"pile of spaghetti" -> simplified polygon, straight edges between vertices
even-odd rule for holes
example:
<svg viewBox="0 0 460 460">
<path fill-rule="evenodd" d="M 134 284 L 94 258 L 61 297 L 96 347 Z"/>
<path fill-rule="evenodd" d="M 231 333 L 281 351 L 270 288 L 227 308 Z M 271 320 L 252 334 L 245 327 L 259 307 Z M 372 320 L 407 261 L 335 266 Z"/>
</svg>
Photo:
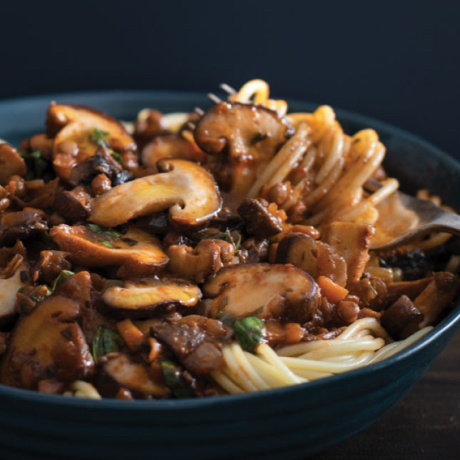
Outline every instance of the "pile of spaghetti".
<svg viewBox="0 0 460 460">
<path fill-rule="evenodd" d="M 393 355 L 427 334 L 446 312 L 458 290 L 459 255 L 449 235 L 437 234 L 393 251 L 372 251 L 372 243 L 383 234 L 382 217 L 399 185 L 396 179 L 387 177 L 382 165 L 386 149 L 372 128 L 346 135 L 330 107 L 322 105 L 312 113 L 289 113 L 286 101 L 270 99 L 268 84 L 254 79 L 237 91 L 223 84 L 229 100 L 210 95 L 213 106 L 190 113 L 163 114 L 150 107 L 141 111 L 134 122 L 122 122 L 88 107 L 51 103 L 46 116 L 46 133 L 33 135 L 16 148 L 0 140 L 0 383 L 41 392 L 93 398 L 147 399 L 195 397 L 263 390 L 323 378 L 373 363 Z M 419 196 L 441 206 L 440 199 L 420 190 Z M 394 221 L 405 218 L 391 207 Z"/>
</svg>

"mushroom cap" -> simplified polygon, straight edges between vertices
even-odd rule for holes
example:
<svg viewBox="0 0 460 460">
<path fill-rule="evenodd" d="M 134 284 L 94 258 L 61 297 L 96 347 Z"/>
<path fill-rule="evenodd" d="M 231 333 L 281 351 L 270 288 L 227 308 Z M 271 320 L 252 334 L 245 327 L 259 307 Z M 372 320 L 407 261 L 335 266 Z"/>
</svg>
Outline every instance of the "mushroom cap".
<svg viewBox="0 0 460 460">
<path fill-rule="evenodd" d="M 149 317 L 164 311 L 166 307 L 173 307 L 177 306 L 192 307 L 196 305 L 202 296 L 200 289 L 196 285 L 180 280 L 168 279 L 163 281 L 154 280 L 124 281 L 123 287 L 117 286 L 112 286 L 106 289 L 102 295 L 102 299 L 113 311 L 117 311 L 124 314 L 129 317 L 138 319 Z"/>
<path fill-rule="evenodd" d="M 39 379 L 50 378 L 50 369 L 54 370 L 54 376 L 60 380 L 69 381 L 87 377 L 93 371 L 94 363 L 82 330 L 76 321 L 80 313 L 78 304 L 72 300 L 61 296 L 53 296 L 46 299 L 33 309 L 31 313 L 20 318 L 13 332 L 8 352 L 3 361 L 0 371 L 0 380 L 3 384 L 25 388 L 34 388 Z"/>
<path fill-rule="evenodd" d="M 215 155 L 228 151 L 231 171 L 230 178 L 231 184 L 225 184 L 231 192 L 240 193 L 247 192 L 261 170 L 267 165 L 278 149 L 288 138 L 294 134 L 294 129 L 286 119 L 281 117 L 274 111 L 260 105 L 231 102 L 223 102 L 209 108 L 197 124 L 194 135 L 196 144 L 208 154 Z M 218 163 L 218 169 L 215 174 L 221 186 L 229 179 L 224 165 Z"/>
<path fill-rule="evenodd" d="M 231 316 L 242 317 L 253 315 L 259 315 L 265 318 L 274 317 L 303 323 L 311 319 L 321 299 L 320 291 L 314 280 L 305 272 L 291 265 L 261 264 L 242 264 L 229 266 L 219 271 L 213 279 L 204 285 L 203 292 L 206 297 L 212 299 L 209 308 L 209 313 L 213 318 L 221 311 Z"/>
<path fill-rule="evenodd" d="M 68 180 L 72 167 L 89 157 L 95 154 L 98 148 L 98 144 L 92 141 L 92 133 L 95 128 L 108 134 L 104 139 L 110 147 L 118 152 L 137 149 L 133 139 L 118 120 L 106 114 L 85 106 L 71 105 L 51 104 L 48 110 L 46 123 L 48 136 L 55 136 L 53 152 L 55 170 L 62 179 Z M 56 158 L 60 152 L 60 145 L 65 141 L 73 141 L 78 147 L 78 155 L 65 155 L 65 158 Z"/>
<path fill-rule="evenodd" d="M 99 390 L 104 396 L 111 397 L 115 397 L 120 388 L 125 388 L 131 391 L 134 396 L 140 398 L 146 398 L 150 396 L 155 396 L 159 397 L 167 395 L 170 391 L 168 387 L 163 382 L 159 382 L 150 375 L 149 370 L 145 364 L 138 363 L 133 361 L 130 356 L 120 353 L 112 353 L 101 359 L 98 371 L 97 385 Z"/>
<path fill-rule="evenodd" d="M 199 165 L 189 161 L 178 159 L 160 160 L 157 165 L 160 173 L 131 181 L 113 188 L 95 199 L 92 204 L 92 210 L 89 220 L 101 226 L 114 227 L 125 223 L 132 219 L 169 209 L 169 216 L 173 223 L 181 227 L 194 227 L 204 224 L 221 210 L 222 201 L 216 185 L 211 175 Z"/>
<path fill-rule="evenodd" d="M 108 234 L 97 235 L 89 228 L 85 226 L 70 226 L 62 224 L 51 229 L 50 235 L 62 251 L 70 253 L 69 257 L 74 263 L 90 267 L 117 266 L 121 267 L 118 273 L 120 277 L 150 276 L 156 273 L 158 269 L 167 264 L 168 258 L 164 252 L 158 239 L 148 233 L 133 227 L 126 233 L 118 238 L 112 237 Z"/>
</svg>

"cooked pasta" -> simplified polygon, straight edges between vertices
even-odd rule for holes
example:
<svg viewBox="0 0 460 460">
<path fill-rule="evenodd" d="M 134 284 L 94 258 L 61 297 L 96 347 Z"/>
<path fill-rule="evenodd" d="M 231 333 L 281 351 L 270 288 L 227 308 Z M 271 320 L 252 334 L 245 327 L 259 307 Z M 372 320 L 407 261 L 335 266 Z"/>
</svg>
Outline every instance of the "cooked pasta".
<svg viewBox="0 0 460 460">
<path fill-rule="evenodd" d="M 227 102 L 210 93 L 213 106 L 188 113 L 163 114 L 152 108 L 141 110 L 136 120 L 122 123 L 105 114 L 83 106 L 51 104 L 47 112 L 46 133 L 31 135 L 18 149 L 0 140 L 0 189 L 0 355 L 0 383 L 12 386 L 80 398 L 154 399 L 196 397 L 260 391 L 317 380 L 379 362 L 403 350 L 428 333 L 448 311 L 459 287 L 460 256 L 442 232 L 393 251 L 372 250 L 372 242 L 391 231 L 386 215 L 396 224 L 414 217 L 396 201 L 399 180 L 387 176 L 382 164 L 386 150 L 373 128 L 345 134 L 331 106 L 321 106 L 311 113 L 289 113 L 288 102 L 271 98 L 268 83 L 253 79 L 237 91 L 226 85 Z M 420 191 L 418 196 L 450 210 L 427 191 Z"/>
</svg>

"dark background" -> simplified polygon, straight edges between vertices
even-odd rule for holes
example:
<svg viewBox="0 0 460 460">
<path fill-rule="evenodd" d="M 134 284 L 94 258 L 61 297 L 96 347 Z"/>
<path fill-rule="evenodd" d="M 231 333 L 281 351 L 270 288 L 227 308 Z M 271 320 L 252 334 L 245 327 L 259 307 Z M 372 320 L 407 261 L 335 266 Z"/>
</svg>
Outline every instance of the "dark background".
<svg viewBox="0 0 460 460">
<path fill-rule="evenodd" d="M 175 1 L 168 4 L 151 1 L 21 2 L 17 1 L 0 1 L 0 99 L 39 93 L 111 88 L 174 89 L 213 91 L 221 81 L 238 87 L 246 80 L 257 77 L 270 81 L 274 98 L 299 98 L 343 108 L 379 118 L 420 135 L 452 154 L 460 157 L 458 146 L 460 45 L 460 3 L 441 1 L 357 2 L 341 1 L 317 2 L 267 1 L 225 2 Z"/>
</svg>

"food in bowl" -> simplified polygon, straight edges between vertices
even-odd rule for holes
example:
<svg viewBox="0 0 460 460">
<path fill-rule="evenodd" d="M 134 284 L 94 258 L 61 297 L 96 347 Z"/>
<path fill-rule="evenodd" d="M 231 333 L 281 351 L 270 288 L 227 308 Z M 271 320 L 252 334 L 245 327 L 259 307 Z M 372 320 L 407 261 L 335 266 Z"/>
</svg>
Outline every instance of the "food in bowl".
<svg viewBox="0 0 460 460">
<path fill-rule="evenodd" d="M 380 205 L 398 189 L 397 179 L 388 178 L 381 165 L 386 150 L 373 129 L 346 136 L 330 107 L 324 106 L 311 113 L 287 114 L 287 103 L 269 99 L 268 84 L 255 79 L 229 95 L 228 101 L 215 100 L 213 107 L 190 114 L 164 114 L 145 108 L 133 123 L 123 123 L 87 107 L 52 103 L 48 109 L 45 133 L 31 136 L 17 149 L 6 143 L 0 144 L 0 236 L 2 355 L 0 382 L 15 387 L 72 396 L 127 399 L 178 398 L 262 390 L 314 380 L 356 368 L 389 357 L 426 334 L 447 309 L 458 290 L 458 258 L 446 234 L 438 234 L 395 251 L 374 252 L 370 245 L 381 230 L 378 224 Z M 371 176 L 383 186 L 373 194 L 363 187 Z M 435 201 L 439 199 L 422 190 L 419 196 Z"/>
</svg>

